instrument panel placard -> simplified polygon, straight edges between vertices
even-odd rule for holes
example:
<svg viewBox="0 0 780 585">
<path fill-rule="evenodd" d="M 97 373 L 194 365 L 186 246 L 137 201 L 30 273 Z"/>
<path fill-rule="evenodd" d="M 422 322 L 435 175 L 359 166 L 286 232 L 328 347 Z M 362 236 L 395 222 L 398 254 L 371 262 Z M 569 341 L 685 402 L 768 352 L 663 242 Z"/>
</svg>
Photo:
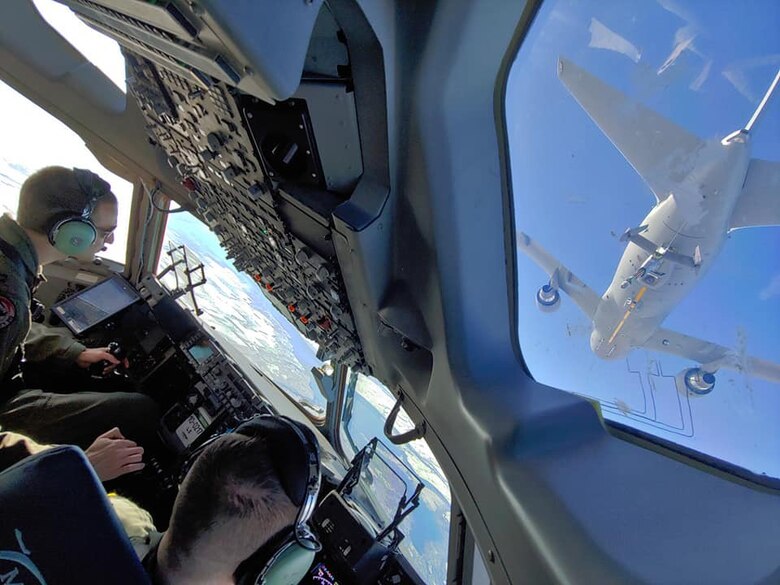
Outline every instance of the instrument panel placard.
<svg viewBox="0 0 780 585">
<path fill-rule="evenodd" d="M 196 415 L 192 413 L 176 430 L 176 435 L 185 447 L 188 448 L 205 430 L 204 426 Z"/>
</svg>

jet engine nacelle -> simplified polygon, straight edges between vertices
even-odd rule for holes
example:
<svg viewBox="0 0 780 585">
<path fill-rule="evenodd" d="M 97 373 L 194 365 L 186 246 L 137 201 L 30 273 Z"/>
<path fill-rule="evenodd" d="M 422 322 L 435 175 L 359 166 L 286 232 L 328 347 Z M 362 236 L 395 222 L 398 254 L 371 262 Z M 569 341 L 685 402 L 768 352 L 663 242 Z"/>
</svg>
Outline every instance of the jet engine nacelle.
<svg viewBox="0 0 780 585">
<path fill-rule="evenodd" d="M 537 291 L 536 298 L 536 304 L 540 311 L 547 313 L 555 312 L 560 307 L 561 299 L 558 289 L 557 289 L 549 284 L 545 284 Z"/>
<path fill-rule="evenodd" d="M 714 388 L 716 379 L 714 374 L 698 368 L 691 368 L 682 372 L 681 376 L 684 382 L 687 391 L 696 396 L 702 396 L 710 393 Z"/>
</svg>

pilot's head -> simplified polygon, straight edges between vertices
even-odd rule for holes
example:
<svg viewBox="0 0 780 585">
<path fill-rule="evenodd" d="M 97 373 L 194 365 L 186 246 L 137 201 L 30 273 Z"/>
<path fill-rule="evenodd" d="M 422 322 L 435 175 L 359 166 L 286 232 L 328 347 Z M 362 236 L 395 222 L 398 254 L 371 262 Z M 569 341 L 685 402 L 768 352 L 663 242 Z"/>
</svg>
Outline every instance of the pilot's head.
<svg viewBox="0 0 780 585">
<path fill-rule="evenodd" d="M 72 169 L 56 166 L 50 166 L 39 170 L 30 176 L 23 184 L 20 191 L 17 221 L 23 228 L 45 237 L 33 240 L 38 249 L 38 242 L 49 243 L 59 256 L 73 256 L 86 260 L 92 259 L 97 252 L 114 241 L 113 233 L 117 225 L 118 206 L 116 197 L 112 192 L 109 184 L 92 171 Z M 77 220 L 83 215 L 94 227 L 94 232 L 88 226 L 84 229 L 77 222 L 66 225 L 68 218 Z"/>
<path fill-rule="evenodd" d="M 159 571 L 168 585 L 204 583 L 233 583 L 232 576 L 239 564 L 275 535 L 295 521 L 298 509 L 289 499 L 280 483 L 270 457 L 268 445 L 263 437 L 232 433 L 221 437 L 204 449 L 184 479 L 175 503 L 169 528 L 162 539 L 157 555 Z"/>
</svg>

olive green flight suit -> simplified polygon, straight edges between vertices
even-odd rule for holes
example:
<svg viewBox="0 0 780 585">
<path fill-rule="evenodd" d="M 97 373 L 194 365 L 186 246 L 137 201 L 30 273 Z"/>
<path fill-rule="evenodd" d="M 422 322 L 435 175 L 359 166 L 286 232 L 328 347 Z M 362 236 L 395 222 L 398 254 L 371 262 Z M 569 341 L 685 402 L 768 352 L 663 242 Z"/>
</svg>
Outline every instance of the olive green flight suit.
<svg viewBox="0 0 780 585">
<path fill-rule="evenodd" d="M 5 430 L 23 433 L 42 443 L 69 443 L 85 448 L 99 435 L 117 426 L 126 437 L 143 445 L 156 441 L 156 431 L 160 411 L 152 399 L 140 393 L 115 392 L 111 393 L 82 392 L 59 394 L 26 388 L 22 379 L 17 373 L 23 350 L 33 362 L 50 358 L 71 362 L 86 348 L 67 335 L 39 324 L 31 323 L 30 305 L 35 288 L 42 278 L 35 248 L 25 232 L 9 215 L 0 216 L 0 426 Z"/>
</svg>

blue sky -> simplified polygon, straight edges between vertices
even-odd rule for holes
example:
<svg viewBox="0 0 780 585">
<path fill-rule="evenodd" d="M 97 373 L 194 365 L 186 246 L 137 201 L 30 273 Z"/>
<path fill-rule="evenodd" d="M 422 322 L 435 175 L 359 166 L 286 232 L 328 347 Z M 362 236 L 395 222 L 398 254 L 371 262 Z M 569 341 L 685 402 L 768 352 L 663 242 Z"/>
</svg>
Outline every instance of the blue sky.
<svg viewBox="0 0 780 585">
<path fill-rule="evenodd" d="M 567 58 L 700 138 L 721 138 L 745 124 L 780 66 L 780 4 L 771 0 L 688 2 L 674 0 L 589 2 L 545 1 L 511 71 L 507 93 L 507 116 L 517 229 L 527 232 L 600 295 L 609 284 L 624 248 L 617 238 L 626 228 L 638 225 L 656 201 L 649 189 L 560 83 L 555 72 L 559 55 Z M 558 313 L 542 314 L 535 308 L 534 293 L 546 280 L 546 274 L 524 255 L 518 254 L 519 334 L 523 353 L 531 373 L 542 383 L 600 399 L 606 416 L 756 472 L 780 477 L 780 432 L 775 417 L 780 408 L 780 386 L 722 369 L 715 389 L 709 396 L 690 400 L 676 391 L 671 377 L 694 363 L 673 357 L 634 349 L 626 361 L 602 362 L 589 351 L 590 321 L 565 297 Z M 745 346 L 749 355 L 780 362 L 780 227 L 740 230 L 730 235 L 714 267 L 663 323 L 665 327 L 730 347 Z M 753 158 L 780 161 L 780 97 L 776 95 L 753 134 Z"/>
</svg>

